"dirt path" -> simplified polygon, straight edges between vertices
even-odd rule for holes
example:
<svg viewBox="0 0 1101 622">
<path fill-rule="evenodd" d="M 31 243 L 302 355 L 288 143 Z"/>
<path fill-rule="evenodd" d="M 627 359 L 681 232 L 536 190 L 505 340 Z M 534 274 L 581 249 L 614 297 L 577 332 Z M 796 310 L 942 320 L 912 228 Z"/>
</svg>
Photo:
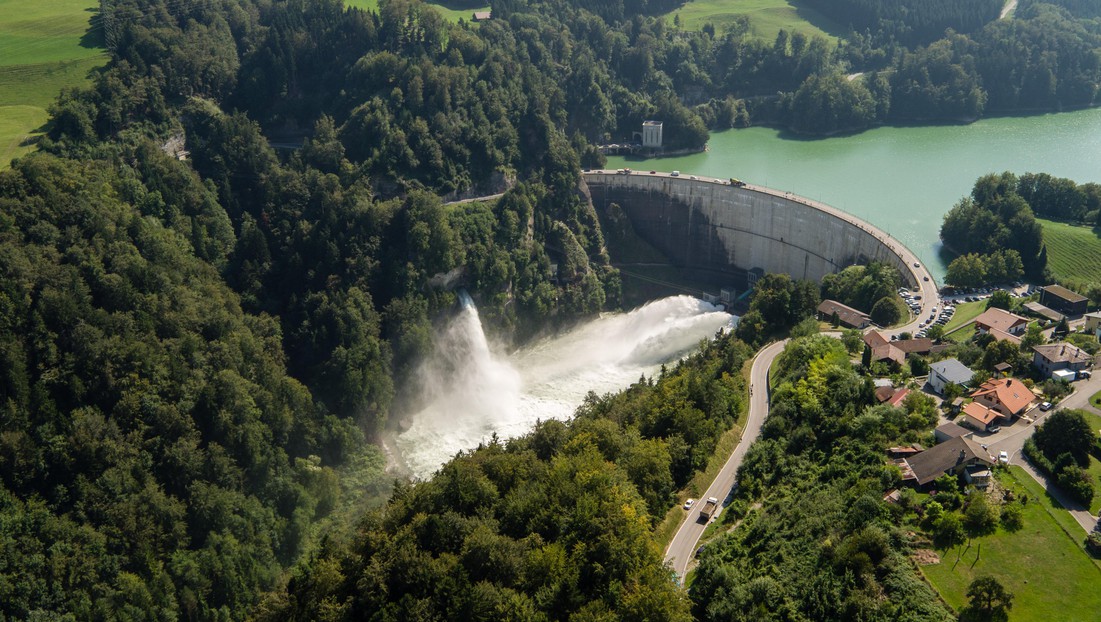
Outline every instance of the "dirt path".
<svg viewBox="0 0 1101 622">
<path fill-rule="evenodd" d="M 1007 1 L 1000 14 L 999 19 L 1005 19 L 1014 12 L 1018 4 L 1018 0 L 1007 0 Z"/>
</svg>

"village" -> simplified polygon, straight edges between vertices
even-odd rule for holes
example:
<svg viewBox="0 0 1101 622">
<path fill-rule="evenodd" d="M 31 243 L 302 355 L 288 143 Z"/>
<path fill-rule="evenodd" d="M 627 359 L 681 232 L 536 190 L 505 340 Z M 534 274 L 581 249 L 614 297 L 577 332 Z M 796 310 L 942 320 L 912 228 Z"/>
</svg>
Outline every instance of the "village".
<svg viewBox="0 0 1101 622">
<path fill-rule="evenodd" d="M 902 329 L 882 329 L 873 325 L 867 314 L 832 300 L 823 301 L 818 309 L 819 319 L 834 328 L 860 329 L 864 347 L 860 366 L 874 378 L 876 401 L 889 406 L 903 407 L 911 394 L 923 394 L 936 402 L 938 422 L 931 436 L 932 445 L 917 443 L 888 449 L 887 461 L 900 469 L 902 484 L 924 493 L 935 493 L 938 480 L 947 474 L 957 476 L 963 484 L 985 491 L 993 482 L 992 469 L 999 465 L 1017 464 L 1059 500 L 1086 532 L 1094 531 L 1099 519 L 1048 481 L 1054 474 L 1045 473 L 1023 455 L 1027 441 L 1048 416 L 1062 409 L 1082 409 L 1097 417 L 1094 429 L 1101 427 L 1101 411 L 1091 404 L 1091 398 L 1101 391 L 1101 380 L 1092 377 L 1101 326 L 1101 313 L 1086 311 L 1087 298 L 1056 284 L 1038 288 L 1019 285 L 1005 289 L 965 292 L 945 288 L 932 316 L 918 323 L 920 328 L 938 326 L 932 337 L 923 329 L 914 334 Z M 975 317 L 953 323 L 958 309 L 966 309 Z M 897 502 L 900 491 L 892 488 L 884 499 Z M 899 295 L 910 305 L 913 299 L 904 288 Z M 1012 311 L 993 305 L 1007 302 Z"/>
</svg>

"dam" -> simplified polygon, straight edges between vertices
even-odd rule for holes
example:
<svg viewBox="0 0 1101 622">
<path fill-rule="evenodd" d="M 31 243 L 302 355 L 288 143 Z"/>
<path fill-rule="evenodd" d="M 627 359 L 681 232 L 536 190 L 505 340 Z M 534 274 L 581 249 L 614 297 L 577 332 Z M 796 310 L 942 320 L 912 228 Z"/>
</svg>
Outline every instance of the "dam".
<svg viewBox="0 0 1101 622">
<path fill-rule="evenodd" d="M 595 208 L 604 214 L 616 203 L 627 217 L 637 235 L 663 253 L 677 268 L 746 286 L 750 272 L 785 273 L 796 279 L 820 280 L 826 275 L 853 265 L 879 261 L 898 268 L 904 282 L 911 288 L 933 289 L 928 272 L 903 244 L 869 223 L 833 207 L 793 194 L 732 180 L 673 173 L 629 171 L 591 170 L 582 174 Z"/>
</svg>

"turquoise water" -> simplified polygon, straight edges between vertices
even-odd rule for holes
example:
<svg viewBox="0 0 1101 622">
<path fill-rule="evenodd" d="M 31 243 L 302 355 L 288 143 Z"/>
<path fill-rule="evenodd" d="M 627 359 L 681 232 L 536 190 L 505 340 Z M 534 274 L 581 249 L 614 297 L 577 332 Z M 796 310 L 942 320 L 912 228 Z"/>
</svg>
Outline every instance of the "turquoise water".
<svg viewBox="0 0 1101 622">
<path fill-rule="evenodd" d="M 1101 108 L 1034 116 L 984 119 L 965 126 L 881 127 L 855 135 L 811 140 L 789 138 L 772 127 L 731 130 L 712 134 L 707 152 L 683 156 L 634 160 L 609 156 L 608 168 L 628 167 L 737 178 L 822 201 L 868 220 L 898 238 L 923 259 L 939 281 L 943 279 L 945 264 L 940 256 L 939 228 L 944 214 L 970 191 L 977 177 L 990 172 L 1044 172 L 1082 182 L 1101 182 Z"/>
</svg>

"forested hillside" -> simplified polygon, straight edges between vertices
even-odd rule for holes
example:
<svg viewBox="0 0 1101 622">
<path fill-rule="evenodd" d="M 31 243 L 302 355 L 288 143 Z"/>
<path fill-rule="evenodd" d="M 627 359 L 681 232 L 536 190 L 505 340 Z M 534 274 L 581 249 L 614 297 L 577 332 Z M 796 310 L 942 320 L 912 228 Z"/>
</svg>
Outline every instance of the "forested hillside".
<svg viewBox="0 0 1101 622">
<path fill-rule="evenodd" d="M 321 528 L 325 521 L 347 525 L 380 484 L 381 456 L 368 443 L 412 405 L 409 377 L 431 345 L 433 326 L 454 309 L 456 283 L 472 291 L 492 332 L 513 343 L 619 305 L 619 282 L 579 171 L 603 163 L 597 143 L 631 139 L 644 119 L 662 119 L 668 149 L 701 149 L 710 130 L 767 120 L 813 134 L 855 129 L 888 120 L 974 118 L 985 110 L 1092 105 L 1101 73 L 1098 23 L 1051 5 L 1023 5 L 1017 18 L 910 49 L 902 39 L 856 32 L 839 47 L 795 34 L 761 42 L 748 29 L 683 31 L 652 15 L 671 9 L 667 2 L 495 2 L 489 22 L 450 24 L 415 0 L 383 0 L 377 13 L 346 9 L 338 0 L 118 0 L 104 3 L 94 23 L 110 27 L 111 62 L 89 88 L 66 91 L 56 103 L 40 150 L 0 176 L 0 617 L 243 619 L 249 615 L 367 615 L 563 618 L 684 618 L 684 596 L 661 568 L 649 529 L 677 490 L 701 467 L 742 408 L 740 368 L 749 350 L 729 336 L 656 382 L 642 381 L 622 396 L 591 398 L 572 425 L 546 423 L 526 438 L 493 444 L 447 465 L 438 480 L 399 488 L 387 510 L 367 515 L 353 549 Z M 757 300 L 741 334 L 756 343 L 800 320 L 818 299 L 813 285 L 770 276 L 772 296 Z M 447 205 L 448 199 L 499 192 L 498 202 Z"/>
</svg>

